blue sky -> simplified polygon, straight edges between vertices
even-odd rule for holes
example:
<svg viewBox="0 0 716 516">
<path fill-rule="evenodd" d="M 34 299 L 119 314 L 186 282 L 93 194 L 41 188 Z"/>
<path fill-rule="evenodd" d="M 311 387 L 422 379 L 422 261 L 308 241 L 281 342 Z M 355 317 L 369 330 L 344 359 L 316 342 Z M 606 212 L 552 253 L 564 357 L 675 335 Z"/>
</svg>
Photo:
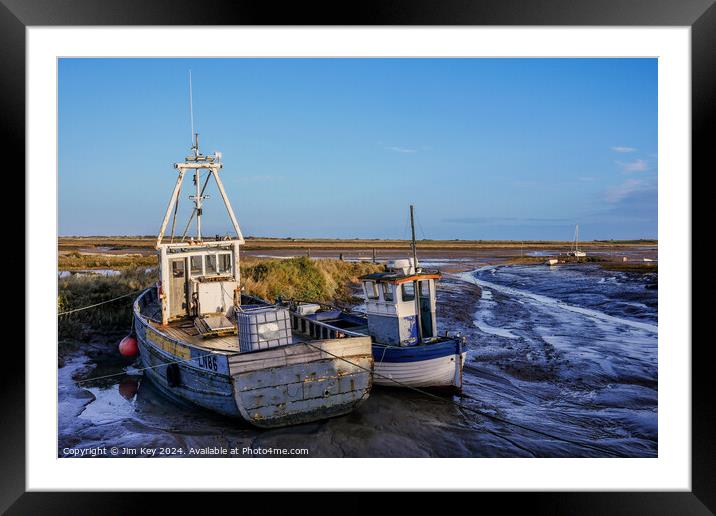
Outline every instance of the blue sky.
<svg viewBox="0 0 716 516">
<path fill-rule="evenodd" d="M 657 237 L 657 59 L 61 59 L 59 65 L 59 235 L 156 235 L 177 175 L 171 164 L 184 158 L 191 146 L 187 72 L 192 69 L 195 124 L 202 152 L 222 151 L 224 166 L 222 177 L 245 236 L 405 238 L 408 204 L 416 204 L 419 238 L 466 239 L 570 239 L 578 222 L 582 239 L 651 238 Z M 225 233 L 231 228 L 215 189 L 210 188 L 203 223 L 206 234 Z M 180 201 L 179 218 L 190 213 L 189 181 Z"/>
</svg>

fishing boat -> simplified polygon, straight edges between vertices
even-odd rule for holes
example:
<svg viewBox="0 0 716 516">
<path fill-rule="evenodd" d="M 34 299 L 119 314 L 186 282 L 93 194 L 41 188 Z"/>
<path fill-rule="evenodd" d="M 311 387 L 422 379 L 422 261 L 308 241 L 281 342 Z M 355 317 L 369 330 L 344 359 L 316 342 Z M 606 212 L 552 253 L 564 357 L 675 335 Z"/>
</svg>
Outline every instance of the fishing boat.
<svg viewBox="0 0 716 516">
<path fill-rule="evenodd" d="M 572 246 L 570 250 L 567 254 L 568 256 L 579 257 L 586 257 L 586 252 L 579 250 L 579 225 L 577 224 L 575 228 L 574 238 L 573 241 Z"/>
<path fill-rule="evenodd" d="M 198 134 L 194 133 L 190 155 L 174 166 L 178 175 L 156 242 L 160 279 L 157 285 L 142 292 L 135 301 L 133 332 L 144 374 L 166 395 L 227 416 L 240 418 L 258 427 L 270 428 L 319 420 L 349 413 L 368 398 L 372 385 L 372 353 L 370 337 L 362 334 L 308 333 L 293 330 L 286 307 L 246 295 L 240 288 L 239 251 L 244 239 L 220 177 L 223 166 L 220 154 L 204 155 L 199 152 Z M 206 187 L 212 177 L 227 211 L 235 236 L 204 238 L 201 227 Z M 188 174 L 194 177 L 193 211 L 181 237 L 175 237 L 177 206 L 184 179 Z M 197 233 L 187 238 L 187 230 L 194 219 Z M 170 218 L 172 223 L 169 239 L 165 235 Z"/>
<path fill-rule="evenodd" d="M 463 384 L 462 374 L 466 353 L 466 341 L 460 332 L 447 332 L 443 335 L 438 335 L 436 317 L 436 283 L 441 277 L 440 271 L 421 268 L 418 261 L 414 225 L 414 206 L 410 206 L 413 258 L 388 261 L 384 272 L 366 275 L 360 278 L 365 301 L 365 314 L 350 313 L 333 307 L 324 307 L 318 304 L 304 303 L 293 306 L 291 310 L 294 325 L 314 335 L 336 334 L 350 336 L 369 335 L 373 341 L 372 348 L 374 364 L 374 383 L 382 386 L 444 389 L 453 392 L 461 392 Z"/>
</svg>

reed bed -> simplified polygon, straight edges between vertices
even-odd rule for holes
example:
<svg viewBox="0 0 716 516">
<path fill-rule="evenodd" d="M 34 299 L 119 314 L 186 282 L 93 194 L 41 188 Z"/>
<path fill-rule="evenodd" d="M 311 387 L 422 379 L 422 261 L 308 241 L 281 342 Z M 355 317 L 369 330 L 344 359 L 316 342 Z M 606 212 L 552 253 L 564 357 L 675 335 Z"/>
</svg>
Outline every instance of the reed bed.
<svg viewBox="0 0 716 516">
<path fill-rule="evenodd" d="M 74 251 L 69 253 L 58 255 L 58 266 L 59 270 L 75 271 L 79 270 L 100 269 L 114 269 L 119 270 L 140 267 L 149 267 L 157 265 L 157 255 L 144 256 L 140 254 L 121 254 L 117 255 L 109 254 L 86 254 Z"/>
<path fill-rule="evenodd" d="M 379 239 L 283 238 L 247 237 L 243 250 L 276 250 L 280 249 L 303 250 L 357 249 L 369 251 L 373 249 L 410 249 L 410 242 L 406 240 Z M 448 250 L 513 249 L 524 247 L 537 248 L 563 248 L 568 249 L 573 245 L 573 241 L 531 240 L 520 241 L 510 240 L 440 240 L 422 239 L 417 242 L 418 250 Z M 80 249 L 88 250 L 100 247 L 108 247 L 114 250 L 152 251 L 156 243 L 156 237 L 146 236 L 128 236 L 124 237 L 112 236 L 76 237 L 64 236 L 59 238 L 58 245 L 60 250 L 70 251 Z M 579 242 L 581 248 L 605 247 L 657 246 L 658 240 L 643 239 L 645 240 L 600 240 Z"/>
<path fill-rule="evenodd" d="M 357 284 L 359 276 L 383 270 L 385 266 L 366 262 L 348 262 L 327 259 L 313 260 L 307 257 L 298 257 L 287 259 L 266 259 L 244 262 L 241 268 L 243 288 L 250 294 L 258 296 L 273 302 L 279 297 L 285 299 L 308 300 L 329 303 L 353 301 L 352 286 Z"/>
<path fill-rule="evenodd" d="M 146 266 L 123 271 L 115 276 L 89 275 L 74 275 L 58 279 L 58 297 L 57 304 L 58 314 L 103 302 L 126 294 L 137 293 L 157 282 L 157 270 L 147 271 Z M 58 317 L 58 336 L 61 342 L 66 339 L 86 341 L 95 333 L 112 334 L 121 331 L 130 331 L 132 319 L 131 307 L 135 296 L 130 295 L 112 302 Z"/>
<path fill-rule="evenodd" d="M 610 262 L 602 264 L 602 268 L 614 271 L 638 273 L 644 274 L 653 273 L 658 273 L 658 262 Z"/>
<path fill-rule="evenodd" d="M 281 260 L 277 259 L 260 259 L 248 257 L 242 259 L 241 266 L 242 286 L 246 292 L 275 302 L 276 298 L 308 300 L 329 303 L 352 301 L 352 286 L 357 285 L 359 276 L 382 270 L 384 266 L 371 263 L 354 263 L 335 260 L 314 260 L 304 257 Z M 113 276 L 106 276 L 95 274 L 80 274 L 58 279 L 57 313 L 65 312 L 92 305 L 127 294 L 138 292 L 157 283 L 157 269 L 148 270 L 145 263 L 141 267 L 128 268 Z M 60 342 L 69 341 L 86 341 L 96 334 L 113 335 L 130 330 L 132 321 L 132 304 L 136 296 L 131 296 L 85 310 L 58 316 L 58 330 Z"/>
</svg>

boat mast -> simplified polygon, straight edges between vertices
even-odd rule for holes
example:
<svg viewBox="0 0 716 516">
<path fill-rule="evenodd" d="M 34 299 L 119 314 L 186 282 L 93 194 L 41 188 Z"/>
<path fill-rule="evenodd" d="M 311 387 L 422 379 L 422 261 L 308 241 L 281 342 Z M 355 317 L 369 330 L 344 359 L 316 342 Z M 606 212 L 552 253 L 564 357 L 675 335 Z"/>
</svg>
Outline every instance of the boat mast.
<svg viewBox="0 0 716 516">
<path fill-rule="evenodd" d="M 414 215 L 414 206 L 410 204 L 410 214 L 411 232 L 412 236 L 411 245 L 413 253 L 413 262 L 415 271 L 417 273 L 418 265 L 415 234 Z"/>
<path fill-rule="evenodd" d="M 234 212 L 219 175 L 219 170 L 224 167 L 221 161 L 221 153 L 217 152 L 213 155 L 202 155 L 199 150 L 198 137 L 199 133 L 194 131 L 194 124 L 191 73 L 189 75 L 189 93 L 192 136 L 191 155 L 186 157 L 183 162 L 175 163 L 173 167 L 179 171 L 178 177 L 157 237 L 156 247 L 160 248 L 171 214 L 172 209 L 176 209 L 182 184 L 186 173 L 193 174 L 193 178 L 196 188 L 196 194 L 188 197 L 196 204 L 186 224 L 180 243 L 184 242 L 187 233 L 195 216 L 197 217 L 196 226 L 196 241 L 202 241 L 201 226 L 201 218 L 203 210 L 203 200 L 211 197 L 204 193 L 211 177 L 215 180 L 226 209 L 236 234 L 236 244 L 244 244 L 244 239 Z M 203 186 L 201 186 L 201 170 L 208 170 Z M 235 255 L 238 257 L 238 247 Z"/>
<path fill-rule="evenodd" d="M 196 240 L 201 242 L 202 238 L 201 231 L 202 200 L 209 197 L 207 195 L 203 195 L 203 189 L 200 184 L 200 169 L 196 168 L 194 172 L 194 181 L 196 189 L 196 195 L 189 197 L 194 201 L 195 205 L 194 210 L 196 214 Z M 194 159 L 198 160 L 199 156 L 198 133 L 194 133 L 194 142 L 192 146 L 192 150 L 194 154 Z"/>
<path fill-rule="evenodd" d="M 419 281 L 416 279 L 414 282 L 414 295 L 416 306 L 416 321 L 418 333 L 418 343 L 421 343 L 423 339 L 422 323 L 421 316 L 420 289 Z M 414 212 L 414 207 L 411 203 L 410 208 L 410 214 L 411 232 L 412 238 L 411 242 L 413 254 L 413 260 L 414 274 L 417 275 L 418 271 L 417 249 L 415 235 Z"/>
<path fill-rule="evenodd" d="M 579 237 L 579 227 L 577 223 L 575 230 L 575 253 L 579 251 L 578 247 Z"/>
</svg>

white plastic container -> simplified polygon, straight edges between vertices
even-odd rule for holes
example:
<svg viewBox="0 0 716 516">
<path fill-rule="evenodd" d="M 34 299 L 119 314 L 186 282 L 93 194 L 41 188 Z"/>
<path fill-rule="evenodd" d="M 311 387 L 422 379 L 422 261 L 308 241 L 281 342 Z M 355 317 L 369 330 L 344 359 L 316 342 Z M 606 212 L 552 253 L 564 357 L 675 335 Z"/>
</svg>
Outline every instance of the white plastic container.
<svg viewBox="0 0 716 516">
<path fill-rule="evenodd" d="M 238 330 L 239 347 L 241 352 L 249 352 L 276 347 L 293 343 L 289 316 L 289 312 L 286 308 L 273 306 L 245 306 L 236 308 L 236 314 Z"/>
</svg>

